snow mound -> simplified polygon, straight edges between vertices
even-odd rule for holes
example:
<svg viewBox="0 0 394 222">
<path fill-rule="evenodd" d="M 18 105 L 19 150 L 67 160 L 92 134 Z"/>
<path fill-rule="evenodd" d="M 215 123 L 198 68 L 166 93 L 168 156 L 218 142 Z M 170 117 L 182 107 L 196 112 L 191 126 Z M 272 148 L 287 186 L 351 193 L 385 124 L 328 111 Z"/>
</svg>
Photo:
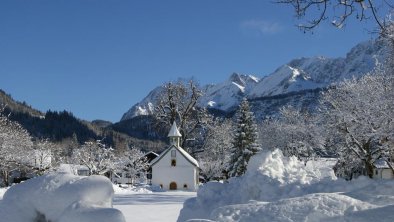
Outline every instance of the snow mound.
<svg viewBox="0 0 394 222">
<path fill-rule="evenodd" d="M 189 199 L 185 202 L 178 219 L 179 222 L 203 219 L 217 221 L 334 221 L 368 221 L 364 215 L 370 213 L 378 216 L 386 209 L 392 209 L 394 205 L 394 180 L 372 180 L 363 176 L 356 180 L 348 181 L 336 178 L 332 169 L 333 161 L 323 160 L 309 161 L 306 165 L 293 157 L 284 157 L 280 150 L 275 150 L 271 152 L 262 152 L 252 157 L 245 175 L 237 178 L 232 178 L 227 182 L 223 183 L 217 182 L 211 182 L 204 185 L 198 190 L 196 198 Z M 383 221 L 392 221 L 393 216 L 389 216 Z"/>
<path fill-rule="evenodd" d="M 247 204 L 228 206 L 216 209 L 211 216 L 215 221 L 253 221 L 257 218 L 261 221 L 319 221 L 332 219 L 333 222 L 338 220 L 337 216 L 340 215 L 350 214 L 350 213 L 373 208 L 374 206 L 346 196 L 334 193 L 329 194 L 312 194 L 301 197 L 287 199 L 269 203 L 259 202 L 252 202 Z"/>
<path fill-rule="evenodd" d="M 231 178 L 228 183 L 210 182 L 198 189 L 197 198 L 188 200 L 185 203 L 178 221 L 183 221 L 192 218 L 199 218 L 208 219 L 210 214 L 213 209 L 231 204 L 235 204 L 246 203 L 250 200 L 268 201 L 279 200 L 280 198 L 300 196 L 308 192 L 307 186 L 311 184 L 319 182 L 326 179 L 329 180 L 337 179 L 333 173 L 326 173 L 331 170 L 328 166 L 309 163 L 311 164 L 305 168 L 304 163 L 299 161 L 294 157 L 286 158 L 279 149 L 272 152 L 262 152 L 252 157 L 249 163 L 247 172 L 244 176 L 236 178 Z"/>
<path fill-rule="evenodd" d="M 27 221 L 45 221 L 68 222 L 81 221 L 88 222 L 92 221 L 97 222 L 103 221 L 124 222 L 125 220 L 122 213 L 118 210 L 112 208 L 112 199 L 114 192 L 112 184 L 107 178 L 100 176 L 81 177 L 66 173 L 52 173 L 47 175 L 31 179 L 23 183 L 13 186 L 7 190 L 0 205 L 0 221 L 26 222 Z"/>
<path fill-rule="evenodd" d="M 327 165 L 315 165 L 312 161 L 307 163 L 310 165 L 304 166 L 306 165 L 295 157 L 284 157 L 280 150 L 277 149 L 271 152 L 262 152 L 252 157 L 248 165 L 246 176 L 245 180 L 254 184 L 254 176 L 263 177 L 271 182 L 282 186 L 295 183 L 300 184 L 309 184 L 320 181 L 320 180 L 328 177 L 330 179 L 337 179 L 333 173 L 326 173 L 331 171 Z"/>
</svg>

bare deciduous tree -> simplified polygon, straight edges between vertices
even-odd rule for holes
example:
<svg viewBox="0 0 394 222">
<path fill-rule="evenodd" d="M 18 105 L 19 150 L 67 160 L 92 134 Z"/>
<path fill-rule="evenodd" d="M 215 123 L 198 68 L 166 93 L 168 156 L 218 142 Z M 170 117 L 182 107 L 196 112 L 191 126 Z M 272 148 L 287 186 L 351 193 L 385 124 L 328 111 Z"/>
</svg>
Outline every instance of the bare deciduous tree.
<svg viewBox="0 0 394 222">
<path fill-rule="evenodd" d="M 144 153 L 140 150 L 136 148 L 133 148 L 118 155 L 116 166 L 116 172 L 122 172 L 122 171 L 126 172 L 127 179 L 128 177 L 131 181 L 131 183 L 135 183 L 137 179 L 145 179 L 145 173 L 148 169 L 149 168 L 149 164 L 147 158 L 146 158 Z"/>
<path fill-rule="evenodd" d="M 207 181 L 214 180 L 219 180 L 226 176 L 225 173 L 229 159 L 231 154 L 230 151 L 232 146 L 233 134 L 234 129 L 232 120 L 228 119 L 216 119 L 208 128 L 203 147 L 204 151 L 198 154 L 199 164 L 200 162 L 201 173 Z"/>
<path fill-rule="evenodd" d="M 278 148 L 287 156 L 296 156 L 298 159 L 306 162 L 310 159 L 326 154 L 326 151 L 324 147 L 324 143 L 325 139 L 322 133 L 323 129 L 317 124 L 317 117 L 306 111 L 303 112 L 290 106 L 282 108 L 280 113 L 281 115 L 277 118 L 265 119 L 260 126 L 260 136 L 259 136 L 263 149 L 270 150 Z"/>
<path fill-rule="evenodd" d="M 78 148 L 73 150 L 72 159 L 73 163 L 85 166 L 89 169 L 89 173 L 92 175 L 101 175 L 106 173 L 114 168 L 115 160 L 114 162 L 115 156 L 111 147 L 107 147 L 99 140 L 97 141 L 85 142 L 85 144 Z"/>
<path fill-rule="evenodd" d="M 53 165 L 51 164 L 55 164 L 55 159 L 56 150 L 57 146 L 53 143 L 51 142 L 47 139 L 41 139 L 37 141 L 35 141 L 33 148 L 33 153 L 34 159 L 31 165 L 32 170 L 36 172 L 39 175 L 41 175 L 48 171 L 52 169 Z"/>
<path fill-rule="evenodd" d="M 343 168 L 349 179 L 355 171 L 365 170 L 368 176 L 372 178 L 373 174 L 374 162 L 379 159 L 385 161 L 394 173 L 394 168 L 390 158 L 393 151 L 394 126 L 393 122 L 394 116 L 394 79 L 393 75 L 387 75 L 378 69 L 374 74 L 367 75 L 358 80 L 357 79 L 346 81 L 338 86 L 329 90 L 323 94 L 322 99 L 323 104 L 327 107 L 325 114 L 327 129 L 331 131 L 330 136 L 335 142 L 340 159 L 337 168 Z M 347 169 L 354 169 L 350 171 Z"/>
<path fill-rule="evenodd" d="M 25 163 L 33 157 L 28 156 L 31 154 L 32 147 L 32 143 L 31 138 L 28 132 L 19 124 L 15 122 L 9 120 L 7 116 L 3 114 L 4 106 L 0 107 L 0 172 L 2 183 L 6 186 L 8 186 L 10 181 L 9 180 L 10 173 L 15 170 L 19 170 Z"/>
<path fill-rule="evenodd" d="M 313 29 L 323 21 L 329 19 L 334 26 L 340 28 L 344 26 L 348 20 L 352 17 L 360 21 L 370 19 L 374 20 L 381 30 L 385 30 L 387 22 L 386 20 L 386 16 L 389 11 L 388 9 L 393 9 L 394 3 L 392 0 L 275 0 L 279 3 L 290 5 L 294 8 L 296 17 L 299 19 L 306 19 L 305 23 L 298 25 L 301 30 L 308 31 Z"/>
<path fill-rule="evenodd" d="M 187 85 L 181 81 L 177 83 L 168 83 L 164 85 L 164 89 L 155 108 L 156 125 L 158 125 L 162 132 L 166 133 L 174 121 L 176 122 L 179 130 L 182 135 L 182 147 L 188 149 L 186 146 L 188 139 L 195 139 L 198 135 L 197 131 L 202 130 L 204 126 L 210 118 L 206 118 L 209 116 L 206 109 L 197 107 L 198 99 L 202 96 L 202 92 L 192 80 Z"/>
</svg>

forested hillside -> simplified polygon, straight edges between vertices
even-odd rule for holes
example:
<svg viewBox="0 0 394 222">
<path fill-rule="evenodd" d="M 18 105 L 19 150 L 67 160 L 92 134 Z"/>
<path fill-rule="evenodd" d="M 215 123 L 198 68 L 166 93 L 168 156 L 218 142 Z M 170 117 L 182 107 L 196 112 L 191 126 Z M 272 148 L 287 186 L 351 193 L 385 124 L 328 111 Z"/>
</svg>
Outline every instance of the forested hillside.
<svg viewBox="0 0 394 222">
<path fill-rule="evenodd" d="M 1 90 L 0 91 L 0 104 L 5 107 L 4 112 L 10 119 L 19 123 L 28 131 L 33 138 L 45 139 L 49 139 L 53 142 L 58 142 L 77 141 L 80 145 L 87 141 L 100 139 L 101 140 L 108 145 L 116 148 L 125 149 L 131 147 L 139 147 L 140 149 L 148 151 L 153 150 L 160 150 L 164 148 L 164 143 L 160 141 L 149 141 L 145 137 L 137 135 L 135 138 L 122 132 L 121 127 L 112 127 L 110 122 L 97 120 L 93 122 L 86 121 L 76 118 L 71 112 L 65 111 L 52 111 L 50 110 L 44 113 L 33 108 L 25 102 L 20 102 L 16 101 L 8 94 Z"/>
</svg>

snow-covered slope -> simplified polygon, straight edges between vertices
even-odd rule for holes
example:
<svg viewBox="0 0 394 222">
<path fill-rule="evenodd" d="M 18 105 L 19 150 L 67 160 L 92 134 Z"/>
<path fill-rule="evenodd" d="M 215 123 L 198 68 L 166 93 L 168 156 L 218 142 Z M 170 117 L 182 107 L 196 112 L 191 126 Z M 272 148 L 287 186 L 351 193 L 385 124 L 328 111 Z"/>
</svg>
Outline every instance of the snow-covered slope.
<svg viewBox="0 0 394 222">
<path fill-rule="evenodd" d="M 163 91 L 163 87 L 159 86 L 154 89 L 140 102 L 131 107 L 126 113 L 122 116 L 121 121 L 133 118 L 134 117 L 142 115 L 149 115 L 153 113 L 154 111 L 154 105 L 158 99 L 158 97 L 161 93 Z"/>
<path fill-rule="evenodd" d="M 232 74 L 229 79 L 222 83 L 209 85 L 202 87 L 204 95 L 199 102 L 199 106 L 213 108 L 227 112 L 232 111 L 237 107 L 244 96 L 251 99 L 281 95 L 326 87 L 332 84 L 354 77 L 359 77 L 369 72 L 386 58 L 387 52 L 386 43 L 380 40 L 371 40 L 359 44 L 352 48 L 345 58 L 334 58 L 318 57 L 294 59 L 287 64 L 283 65 L 273 72 L 261 79 L 250 75 Z M 152 113 L 157 96 L 161 91 L 163 87 L 157 87 L 146 97 L 140 102 L 132 107 L 128 112 L 123 115 L 122 120 L 129 119 L 139 115 L 147 115 Z"/>
<path fill-rule="evenodd" d="M 240 101 L 256 86 L 260 79 L 251 75 L 244 75 L 233 73 L 227 81 L 214 85 L 207 85 L 204 91 L 204 96 L 200 99 L 199 104 L 202 107 L 208 107 L 226 111 L 230 110 L 238 106 Z"/>
<path fill-rule="evenodd" d="M 287 93 L 292 92 L 310 89 L 320 88 L 328 85 L 322 81 L 315 81 L 309 73 L 305 71 L 305 66 L 312 65 L 320 67 L 322 64 L 326 63 L 327 59 L 322 57 L 318 57 L 316 58 L 305 58 L 294 60 L 290 63 L 282 66 L 273 73 L 269 75 L 262 79 L 258 85 L 252 90 L 248 96 L 250 98 L 254 98 L 258 97 L 278 95 Z M 318 67 L 317 70 L 321 70 Z M 294 65 L 291 63 L 296 63 Z"/>
<path fill-rule="evenodd" d="M 386 53 L 385 43 L 381 41 L 371 40 L 357 45 L 347 54 L 345 58 L 334 58 L 336 59 L 321 57 L 306 58 L 294 59 L 289 63 L 280 67 L 276 71 L 262 79 L 247 97 L 253 98 L 277 95 L 311 89 L 322 88 L 334 83 L 336 83 L 353 77 L 360 77 L 373 69 L 378 63 L 383 61 Z"/>
</svg>

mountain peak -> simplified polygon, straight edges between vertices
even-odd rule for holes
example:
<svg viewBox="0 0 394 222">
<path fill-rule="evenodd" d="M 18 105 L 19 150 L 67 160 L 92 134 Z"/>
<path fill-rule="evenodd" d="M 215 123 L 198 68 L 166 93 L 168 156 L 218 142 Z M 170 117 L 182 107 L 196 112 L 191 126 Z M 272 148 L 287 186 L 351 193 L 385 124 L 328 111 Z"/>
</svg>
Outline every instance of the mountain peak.
<svg viewBox="0 0 394 222">
<path fill-rule="evenodd" d="M 328 86 L 353 77 L 359 77 L 369 72 L 380 63 L 384 61 L 384 59 L 387 55 L 387 50 L 386 43 L 380 39 L 363 42 L 357 45 L 351 49 L 345 58 L 330 58 L 319 56 L 308 58 L 303 57 L 291 60 L 289 63 L 281 66 L 272 73 L 261 79 L 251 75 L 245 75 L 233 72 L 227 80 L 219 84 L 207 85 L 202 88 L 205 94 L 199 100 L 198 105 L 202 107 L 208 107 L 227 112 L 232 111 L 236 108 L 244 97 L 251 98 L 267 97 L 327 87 Z M 131 118 L 138 115 L 146 115 L 152 113 L 155 102 L 154 96 L 150 95 L 136 105 L 125 114 L 122 120 Z M 156 94 L 160 92 L 156 89 L 150 94 Z"/>
<path fill-rule="evenodd" d="M 230 77 L 229 80 L 230 81 L 243 86 L 245 82 L 244 81 L 241 75 L 237 73 L 234 72 Z"/>
</svg>

